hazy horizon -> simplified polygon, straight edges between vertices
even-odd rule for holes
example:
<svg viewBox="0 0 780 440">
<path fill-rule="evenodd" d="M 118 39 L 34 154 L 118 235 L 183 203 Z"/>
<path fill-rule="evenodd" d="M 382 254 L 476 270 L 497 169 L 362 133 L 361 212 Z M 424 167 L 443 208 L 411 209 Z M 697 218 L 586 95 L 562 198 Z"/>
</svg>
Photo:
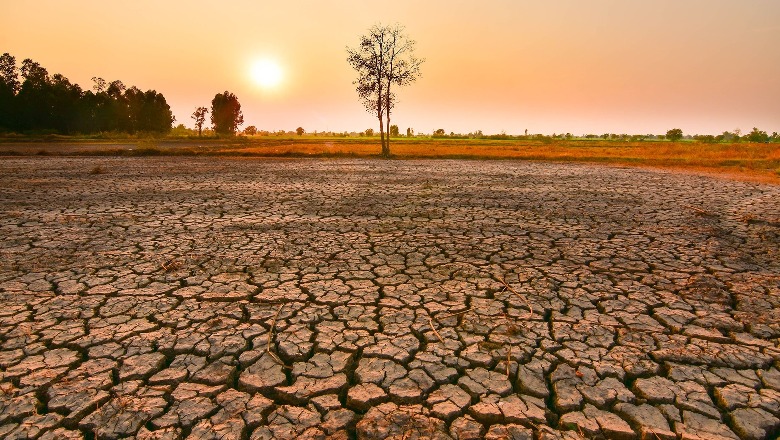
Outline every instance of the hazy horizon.
<svg viewBox="0 0 780 440">
<path fill-rule="evenodd" d="M 363 110 L 352 85 L 355 75 L 346 62 L 346 46 L 355 46 L 360 36 L 373 24 L 401 23 L 417 44 L 417 54 L 426 59 L 420 81 L 400 91 L 392 123 L 426 133 L 442 127 L 446 132 L 523 133 L 600 133 L 662 134 L 671 128 L 680 128 L 687 134 L 715 134 L 740 128 L 744 134 L 754 126 L 769 132 L 780 130 L 780 53 L 775 47 L 780 39 L 780 2 L 761 0 L 734 2 L 722 0 L 623 2 L 616 0 L 539 2 L 502 0 L 480 5 L 466 1 L 393 2 L 386 9 L 354 0 L 334 4 L 311 1 L 295 1 L 273 6 L 269 2 L 237 1 L 219 7 L 204 1 L 137 2 L 117 5 L 91 1 L 21 3 L 0 0 L 0 52 L 37 61 L 51 73 L 60 73 L 89 90 L 94 76 L 164 93 L 178 122 L 192 128 L 191 114 L 199 105 L 208 107 L 215 94 L 228 90 L 239 96 L 246 124 L 265 130 L 356 131 L 377 127 L 376 119 Z M 262 88 L 251 77 L 252 64 L 264 59 L 276 62 L 283 72 L 277 87 Z"/>
</svg>

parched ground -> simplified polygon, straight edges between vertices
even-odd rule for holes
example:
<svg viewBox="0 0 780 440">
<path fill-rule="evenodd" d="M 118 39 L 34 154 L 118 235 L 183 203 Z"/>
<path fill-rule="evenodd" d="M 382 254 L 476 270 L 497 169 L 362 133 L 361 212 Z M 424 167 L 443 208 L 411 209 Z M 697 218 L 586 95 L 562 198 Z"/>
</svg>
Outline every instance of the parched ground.
<svg viewBox="0 0 780 440">
<path fill-rule="evenodd" d="M 499 161 L 244 160 L 197 158 L 19 158 L 0 160 L 0 438 L 101 439 L 483 438 L 500 439 L 777 439 L 780 422 L 780 187 L 626 168 Z"/>
</svg>

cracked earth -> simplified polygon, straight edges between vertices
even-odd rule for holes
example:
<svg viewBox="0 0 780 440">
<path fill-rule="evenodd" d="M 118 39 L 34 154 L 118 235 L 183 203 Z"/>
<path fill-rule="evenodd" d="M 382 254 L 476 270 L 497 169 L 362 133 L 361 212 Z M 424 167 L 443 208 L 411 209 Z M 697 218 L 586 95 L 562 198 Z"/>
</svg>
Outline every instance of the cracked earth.
<svg viewBox="0 0 780 440">
<path fill-rule="evenodd" d="M 773 439 L 780 430 L 780 187 L 718 180 L 706 177 L 617 167 L 492 161 L 441 161 L 26 158 L 0 160 L 0 437 L 7 439 L 291 439 L 295 438 L 576 439 Z"/>
</svg>

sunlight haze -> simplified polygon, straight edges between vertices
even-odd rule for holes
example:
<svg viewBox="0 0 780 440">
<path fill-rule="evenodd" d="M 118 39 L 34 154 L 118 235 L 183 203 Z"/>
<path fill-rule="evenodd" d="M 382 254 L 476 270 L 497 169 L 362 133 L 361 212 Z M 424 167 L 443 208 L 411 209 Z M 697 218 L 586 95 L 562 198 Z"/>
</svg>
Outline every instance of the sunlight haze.
<svg viewBox="0 0 780 440">
<path fill-rule="evenodd" d="M 416 54 L 425 59 L 420 80 L 400 90 L 392 123 L 427 134 L 441 127 L 447 132 L 528 133 L 663 133 L 675 126 L 687 133 L 715 134 L 738 128 L 746 132 L 755 126 L 770 132 L 780 130 L 780 2 L 769 0 L 726 1 L 721 0 L 629 2 L 617 1 L 397 1 L 386 4 L 358 1 L 231 1 L 220 5 L 205 1 L 138 1 L 134 2 L 62 1 L 15 2 L 0 0 L 0 53 L 8 52 L 20 62 L 29 57 L 53 73 L 60 73 L 85 89 L 91 89 L 93 76 L 163 93 L 178 122 L 193 127 L 190 115 L 199 106 L 209 107 L 214 94 L 228 90 L 240 98 L 245 124 L 264 130 L 357 131 L 376 126 L 376 119 L 360 105 L 352 83 L 356 76 L 346 61 L 346 46 L 356 46 L 360 37 L 371 25 L 400 23 L 417 43 Z"/>
</svg>

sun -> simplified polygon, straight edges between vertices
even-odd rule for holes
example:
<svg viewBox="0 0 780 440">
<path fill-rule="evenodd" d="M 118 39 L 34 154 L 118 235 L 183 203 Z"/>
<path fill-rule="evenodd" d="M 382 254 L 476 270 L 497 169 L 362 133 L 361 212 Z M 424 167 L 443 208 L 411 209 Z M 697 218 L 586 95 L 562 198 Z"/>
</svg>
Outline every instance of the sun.
<svg viewBox="0 0 780 440">
<path fill-rule="evenodd" d="M 280 66 L 275 61 L 266 59 L 267 60 L 261 60 L 254 63 L 251 68 L 251 76 L 256 84 L 263 88 L 269 89 L 274 88 L 280 84 L 283 78 L 283 72 Z"/>
</svg>

